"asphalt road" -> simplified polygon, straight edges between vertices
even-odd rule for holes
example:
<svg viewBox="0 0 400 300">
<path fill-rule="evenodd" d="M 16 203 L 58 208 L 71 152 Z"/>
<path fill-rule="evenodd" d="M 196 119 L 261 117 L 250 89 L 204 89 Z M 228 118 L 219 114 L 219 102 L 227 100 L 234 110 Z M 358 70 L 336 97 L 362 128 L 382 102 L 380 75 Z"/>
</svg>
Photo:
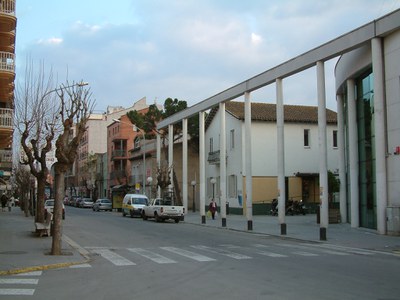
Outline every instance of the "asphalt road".
<svg viewBox="0 0 400 300">
<path fill-rule="evenodd" d="M 277 237 L 225 230 L 185 223 L 144 221 L 138 218 L 132 219 L 115 212 L 94 212 L 90 209 L 67 207 L 67 217 L 63 224 L 63 233 L 91 254 L 89 264 L 63 269 L 44 271 L 37 275 L 40 279 L 32 295 L 14 299 L 218 299 L 400 299 L 399 275 L 400 261 L 397 256 L 371 251 L 316 243 L 286 240 Z"/>
</svg>

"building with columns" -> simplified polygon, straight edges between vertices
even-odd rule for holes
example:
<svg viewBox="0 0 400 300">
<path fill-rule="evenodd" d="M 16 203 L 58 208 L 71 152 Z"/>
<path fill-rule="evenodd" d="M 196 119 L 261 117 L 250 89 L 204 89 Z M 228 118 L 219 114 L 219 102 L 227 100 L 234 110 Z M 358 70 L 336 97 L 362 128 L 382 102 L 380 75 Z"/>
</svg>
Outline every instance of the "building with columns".
<svg viewBox="0 0 400 300">
<path fill-rule="evenodd" d="M 292 105 L 284 105 L 285 125 L 285 156 L 286 160 L 285 179 L 286 201 L 292 200 L 296 201 L 303 200 L 309 208 L 319 206 L 319 166 L 314 157 L 318 157 L 318 107 L 314 106 Z M 252 176 L 253 204 L 262 204 L 271 203 L 273 199 L 278 197 L 277 178 L 277 155 L 276 104 L 266 103 L 251 103 L 252 160 L 253 172 Z M 245 150 L 244 127 L 244 102 L 228 101 L 226 105 L 226 138 L 227 198 L 231 213 L 243 213 L 247 200 L 243 197 L 246 193 L 246 177 L 243 172 L 246 154 Z M 217 107 L 212 109 L 206 120 L 206 137 L 205 135 L 207 161 L 206 166 L 207 190 L 207 199 L 215 198 L 218 207 L 225 204 L 220 202 L 220 183 L 219 170 L 220 166 L 219 153 L 220 126 L 219 121 L 220 111 Z M 338 170 L 337 123 L 336 113 L 327 108 L 327 135 L 328 169 L 336 174 Z M 253 212 L 266 215 L 268 205 L 261 205 L 262 211 Z M 211 184 L 214 177 L 215 183 Z"/>
<path fill-rule="evenodd" d="M 319 234 L 321 240 L 327 240 L 328 218 L 328 175 L 325 74 L 325 62 L 334 58 L 339 58 L 335 71 L 337 91 L 338 115 L 338 138 L 340 189 L 340 208 L 342 222 L 350 222 L 352 227 L 369 227 L 381 234 L 400 234 L 399 208 L 400 204 L 400 122 L 398 116 L 400 111 L 400 9 L 377 19 L 332 40 L 204 100 L 160 122 L 157 129 L 168 128 L 170 132 L 175 123 L 183 122 L 183 143 L 187 143 L 187 120 L 191 115 L 199 114 L 199 130 L 200 152 L 199 156 L 200 204 L 200 215 L 202 223 L 206 223 L 205 212 L 207 179 L 206 174 L 205 112 L 218 105 L 221 113 L 219 117 L 220 126 L 219 157 L 220 162 L 226 162 L 226 102 L 243 97 L 245 110 L 244 142 L 246 154 L 243 171 L 246 177 L 246 207 L 247 229 L 252 231 L 253 225 L 252 205 L 253 201 L 253 159 L 251 155 L 253 147 L 251 93 L 274 83 L 276 90 L 276 121 L 277 181 L 279 214 L 278 219 L 282 236 L 286 234 L 286 225 L 284 212 L 285 200 L 285 172 L 288 162 L 285 152 L 284 98 L 283 94 L 285 79 L 310 68 L 315 68 L 318 111 L 318 156 L 314 158 L 318 161 L 319 169 L 320 227 Z M 221 203 L 227 201 L 227 163 L 221 163 L 219 170 Z M 183 183 L 187 183 L 187 155 L 183 144 Z M 221 226 L 226 228 L 227 218 L 225 206 L 221 205 Z M 173 157 L 170 153 L 169 163 L 173 165 Z"/>
</svg>

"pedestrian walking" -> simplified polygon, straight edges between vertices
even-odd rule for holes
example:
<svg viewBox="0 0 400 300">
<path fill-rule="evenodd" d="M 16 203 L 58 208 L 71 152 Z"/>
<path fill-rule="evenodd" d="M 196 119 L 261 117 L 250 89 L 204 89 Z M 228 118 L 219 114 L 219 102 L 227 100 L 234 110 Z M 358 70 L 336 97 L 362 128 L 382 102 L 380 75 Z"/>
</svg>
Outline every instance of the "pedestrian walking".
<svg viewBox="0 0 400 300">
<path fill-rule="evenodd" d="M 216 204 L 214 199 L 213 198 L 209 205 L 209 210 L 211 213 L 212 220 L 213 219 L 215 219 L 215 217 L 217 209 L 217 204 Z"/>
<path fill-rule="evenodd" d="M 5 211 L 5 207 L 6 207 L 8 201 L 8 197 L 3 193 L 1 197 L 1 204 L 3 213 Z"/>
<path fill-rule="evenodd" d="M 11 213 L 12 204 L 12 200 L 10 199 L 8 199 L 7 204 L 9 213 L 10 211 Z"/>
</svg>

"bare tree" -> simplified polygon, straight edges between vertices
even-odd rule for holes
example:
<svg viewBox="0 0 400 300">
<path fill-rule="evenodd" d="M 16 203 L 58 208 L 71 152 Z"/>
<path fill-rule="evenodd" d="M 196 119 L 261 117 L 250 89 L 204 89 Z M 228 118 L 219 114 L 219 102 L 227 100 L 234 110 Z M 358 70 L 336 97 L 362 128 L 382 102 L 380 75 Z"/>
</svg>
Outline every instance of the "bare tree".
<svg viewBox="0 0 400 300">
<path fill-rule="evenodd" d="M 20 135 L 21 146 L 24 151 L 24 155 L 21 155 L 20 163 L 29 166 L 31 174 L 37 179 L 37 193 L 36 197 L 37 201 L 36 222 L 44 222 L 44 209 L 45 187 L 47 178 L 49 171 L 46 165 L 46 155 L 52 148 L 52 142 L 56 134 L 57 118 L 57 105 L 54 105 L 53 97 L 54 85 L 52 70 L 47 75 L 43 63 L 39 65 L 38 71 L 35 72 L 33 64 L 28 62 L 25 71 L 24 83 L 16 89 L 16 113 L 15 117 L 16 121 L 16 126 Z"/>
<path fill-rule="evenodd" d="M 91 99 L 91 94 L 90 90 L 83 87 L 84 84 L 75 83 L 71 84 L 62 85 L 57 91 L 61 106 L 59 113 L 62 125 L 62 131 L 56 141 L 56 155 L 57 161 L 54 166 L 55 174 L 55 187 L 56 193 L 55 197 L 54 214 L 53 235 L 51 255 L 61 255 L 61 230 L 62 208 L 62 201 L 64 197 L 65 189 L 65 175 L 76 159 L 78 145 L 86 129 L 86 123 L 93 109 L 94 103 Z"/>
<path fill-rule="evenodd" d="M 26 217 L 30 216 L 29 215 L 29 190 L 28 188 L 31 184 L 31 174 L 28 167 L 18 164 L 16 168 L 14 173 L 15 177 L 16 191 L 19 196 L 20 204 L 21 208 L 24 212 Z"/>
</svg>

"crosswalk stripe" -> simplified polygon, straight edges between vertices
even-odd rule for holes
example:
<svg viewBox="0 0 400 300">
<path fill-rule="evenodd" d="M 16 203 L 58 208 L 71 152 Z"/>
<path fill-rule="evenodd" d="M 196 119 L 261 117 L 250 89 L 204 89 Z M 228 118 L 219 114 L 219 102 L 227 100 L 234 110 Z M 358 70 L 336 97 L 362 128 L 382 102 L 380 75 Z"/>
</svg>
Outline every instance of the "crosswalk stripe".
<svg viewBox="0 0 400 300">
<path fill-rule="evenodd" d="M 286 255 L 281 254 L 277 253 L 264 251 L 260 251 L 256 253 L 262 255 L 263 255 L 276 258 L 289 257 Z"/>
<path fill-rule="evenodd" d="M 6 279 L 0 278 L 0 284 L 30 284 L 37 285 L 39 280 L 37 279 L 31 279 L 13 278 L 4 278 Z"/>
<path fill-rule="evenodd" d="M 161 247 L 161 249 L 186 257 L 192 259 L 196 261 L 202 262 L 211 261 L 215 261 L 215 259 L 213 258 L 208 257 L 197 253 L 182 249 L 173 247 Z"/>
<path fill-rule="evenodd" d="M 129 260 L 115 253 L 108 249 L 92 249 L 92 251 L 100 255 L 104 258 L 108 260 L 112 263 L 117 266 L 123 266 L 136 265 L 136 264 Z"/>
<path fill-rule="evenodd" d="M 17 295 L 27 296 L 31 296 L 34 294 L 35 290 L 36 289 L 0 289 L 0 295 L 12 296 Z"/>
<path fill-rule="evenodd" d="M 83 263 L 85 264 L 81 264 L 69 266 L 69 268 L 73 269 L 84 268 L 91 268 L 91 265 L 87 263 Z"/>
<path fill-rule="evenodd" d="M 374 255 L 375 253 L 371 251 L 358 249 L 341 246 L 337 245 L 326 244 L 322 244 L 320 245 L 316 245 L 316 247 L 334 249 L 340 251 L 344 251 L 344 252 L 357 254 L 366 255 Z"/>
<path fill-rule="evenodd" d="M 230 251 L 222 249 L 207 247 L 209 246 L 198 245 L 194 245 L 190 247 L 192 247 L 196 249 L 203 250 L 218 254 L 230 257 L 236 259 L 252 259 L 252 257 Z"/>
<path fill-rule="evenodd" d="M 42 271 L 31 271 L 33 272 L 21 273 L 13 275 L 14 276 L 40 276 L 42 275 Z"/>
<path fill-rule="evenodd" d="M 314 256 L 318 256 L 318 254 L 308 252 L 304 251 L 296 251 L 292 253 L 294 254 L 304 256 L 312 257 Z"/>
<path fill-rule="evenodd" d="M 128 248 L 127 250 L 140 255 L 149 259 L 155 262 L 160 264 L 164 264 L 177 263 L 177 262 L 173 260 L 159 254 L 152 252 L 146 250 L 141 248 Z"/>
<path fill-rule="evenodd" d="M 302 245 L 281 244 L 280 245 L 282 246 L 295 248 L 299 249 L 303 249 L 310 250 L 311 247 L 313 250 L 328 254 L 342 256 L 350 255 L 349 254 L 342 251 L 335 251 L 317 247 L 320 245 L 310 245 L 306 246 Z"/>
</svg>

